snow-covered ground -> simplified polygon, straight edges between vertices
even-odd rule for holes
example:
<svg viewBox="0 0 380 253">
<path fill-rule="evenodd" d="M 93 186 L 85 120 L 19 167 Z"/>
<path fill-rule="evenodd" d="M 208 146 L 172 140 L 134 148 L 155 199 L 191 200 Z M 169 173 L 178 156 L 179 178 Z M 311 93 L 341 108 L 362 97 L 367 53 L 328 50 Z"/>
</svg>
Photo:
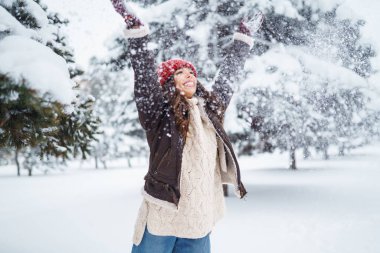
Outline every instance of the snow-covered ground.
<svg viewBox="0 0 380 253">
<path fill-rule="evenodd" d="M 315 159 L 298 162 L 300 169 L 296 171 L 290 171 L 284 168 L 287 162 L 287 155 L 264 155 L 241 159 L 243 179 L 249 193 L 247 200 L 239 200 L 234 197 L 227 198 L 227 214 L 211 234 L 213 253 L 231 252 L 264 253 L 380 253 L 380 183 L 380 144 L 355 150 L 348 157 L 332 157 L 330 161 Z M 0 166 L 0 253 L 7 253 L 121 253 L 130 251 L 134 222 L 141 199 L 139 194 L 145 170 L 140 167 L 131 169 L 121 168 L 113 168 L 109 170 L 94 170 L 84 166 L 77 168 L 73 167 L 62 173 L 17 178 L 15 168 Z"/>
</svg>

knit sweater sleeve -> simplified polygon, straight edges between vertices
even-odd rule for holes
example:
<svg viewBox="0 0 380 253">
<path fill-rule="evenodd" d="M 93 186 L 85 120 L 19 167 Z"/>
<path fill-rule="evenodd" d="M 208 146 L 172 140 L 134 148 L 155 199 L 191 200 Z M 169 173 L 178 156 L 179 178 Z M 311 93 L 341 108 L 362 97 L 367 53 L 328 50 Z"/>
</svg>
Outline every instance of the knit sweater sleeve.
<svg viewBox="0 0 380 253">
<path fill-rule="evenodd" d="M 161 87 L 158 82 L 158 78 L 156 72 L 156 65 L 153 53 L 148 48 L 149 39 L 147 33 L 145 36 L 134 38 L 129 38 L 129 45 L 131 56 L 131 62 L 134 73 L 134 89 L 135 99 L 139 116 L 140 123 L 145 130 L 150 130 L 155 129 L 155 127 L 160 120 L 163 113 L 164 99 L 162 94 Z"/>
<path fill-rule="evenodd" d="M 253 43 L 253 39 L 246 35 L 239 33 L 234 33 L 234 40 L 231 46 L 226 50 L 228 50 L 225 58 L 223 62 L 215 79 L 215 83 L 212 87 L 212 91 L 216 96 L 220 100 L 224 106 L 226 110 L 233 94 L 233 90 L 231 84 L 235 81 L 239 73 L 243 68 L 246 60 L 249 55 L 249 52 L 252 47 Z"/>
</svg>

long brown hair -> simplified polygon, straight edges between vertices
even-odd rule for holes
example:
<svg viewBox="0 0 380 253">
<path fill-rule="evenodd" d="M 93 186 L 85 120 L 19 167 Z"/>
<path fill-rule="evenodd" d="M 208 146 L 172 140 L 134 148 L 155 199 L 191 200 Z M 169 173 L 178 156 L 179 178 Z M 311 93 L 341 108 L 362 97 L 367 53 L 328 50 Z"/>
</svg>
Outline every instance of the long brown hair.
<svg viewBox="0 0 380 253">
<path fill-rule="evenodd" d="M 181 94 L 179 90 L 175 87 L 174 78 L 172 75 L 162 87 L 164 95 L 172 109 L 174 113 L 175 121 L 177 128 L 184 140 L 186 140 L 190 119 L 190 106 L 185 96 Z M 217 96 L 210 92 L 197 80 L 197 87 L 194 96 L 203 98 L 205 102 L 205 106 L 210 109 L 217 116 L 218 120 L 222 123 L 225 109 L 223 104 Z"/>
</svg>

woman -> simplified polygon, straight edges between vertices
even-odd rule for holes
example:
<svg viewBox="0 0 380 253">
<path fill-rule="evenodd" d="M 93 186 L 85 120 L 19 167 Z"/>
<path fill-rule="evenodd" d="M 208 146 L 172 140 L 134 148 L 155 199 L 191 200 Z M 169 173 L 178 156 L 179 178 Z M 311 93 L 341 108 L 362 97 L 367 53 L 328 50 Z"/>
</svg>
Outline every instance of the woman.
<svg viewBox="0 0 380 253">
<path fill-rule="evenodd" d="M 145 184 L 142 191 L 144 199 L 139 211 L 134 233 L 132 253 L 143 253 L 147 252 L 164 253 L 180 252 L 203 253 L 211 252 L 209 235 L 215 224 L 224 214 L 223 183 L 234 184 L 237 197 L 244 198 L 246 191 L 240 179 L 239 166 L 231 144 L 223 128 L 223 117 L 233 93 L 230 84 L 243 66 L 254 40 L 249 36 L 260 27 L 263 17 L 260 13 L 250 20 L 242 21 L 238 32 L 234 34 L 234 41 L 225 59 L 211 92 L 207 91 L 197 79 L 197 72 L 193 64 L 182 59 L 173 59 L 163 62 L 156 67 L 152 53 L 147 48 L 149 30 L 122 0 L 112 0 L 115 9 L 124 19 L 127 25 L 125 35 L 129 40 L 132 66 L 135 74 L 135 96 L 140 122 L 145 131 L 150 150 L 149 169 L 145 177 Z"/>
</svg>

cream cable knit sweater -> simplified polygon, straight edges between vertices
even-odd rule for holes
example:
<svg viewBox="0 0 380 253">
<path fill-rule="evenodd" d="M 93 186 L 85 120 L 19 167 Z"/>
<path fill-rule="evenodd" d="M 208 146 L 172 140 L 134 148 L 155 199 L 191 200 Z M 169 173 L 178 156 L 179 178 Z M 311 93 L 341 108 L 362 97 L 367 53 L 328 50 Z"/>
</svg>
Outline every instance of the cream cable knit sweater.
<svg viewBox="0 0 380 253">
<path fill-rule="evenodd" d="M 202 98 L 194 98 L 187 100 L 190 104 L 190 122 L 188 135 L 183 153 L 180 185 L 181 197 L 178 206 L 178 210 L 174 210 L 154 203 L 145 198 L 140 208 L 135 228 L 133 242 L 136 246 L 141 242 L 146 224 L 150 233 L 163 236 L 168 235 L 184 238 L 201 238 L 208 234 L 213 228 L 216 222 L 224 216 L 224 200 L 222 187 L 221 174 L 217 157 L 217 139 L 215 130 L 204 111 Z"/>
</svg>

